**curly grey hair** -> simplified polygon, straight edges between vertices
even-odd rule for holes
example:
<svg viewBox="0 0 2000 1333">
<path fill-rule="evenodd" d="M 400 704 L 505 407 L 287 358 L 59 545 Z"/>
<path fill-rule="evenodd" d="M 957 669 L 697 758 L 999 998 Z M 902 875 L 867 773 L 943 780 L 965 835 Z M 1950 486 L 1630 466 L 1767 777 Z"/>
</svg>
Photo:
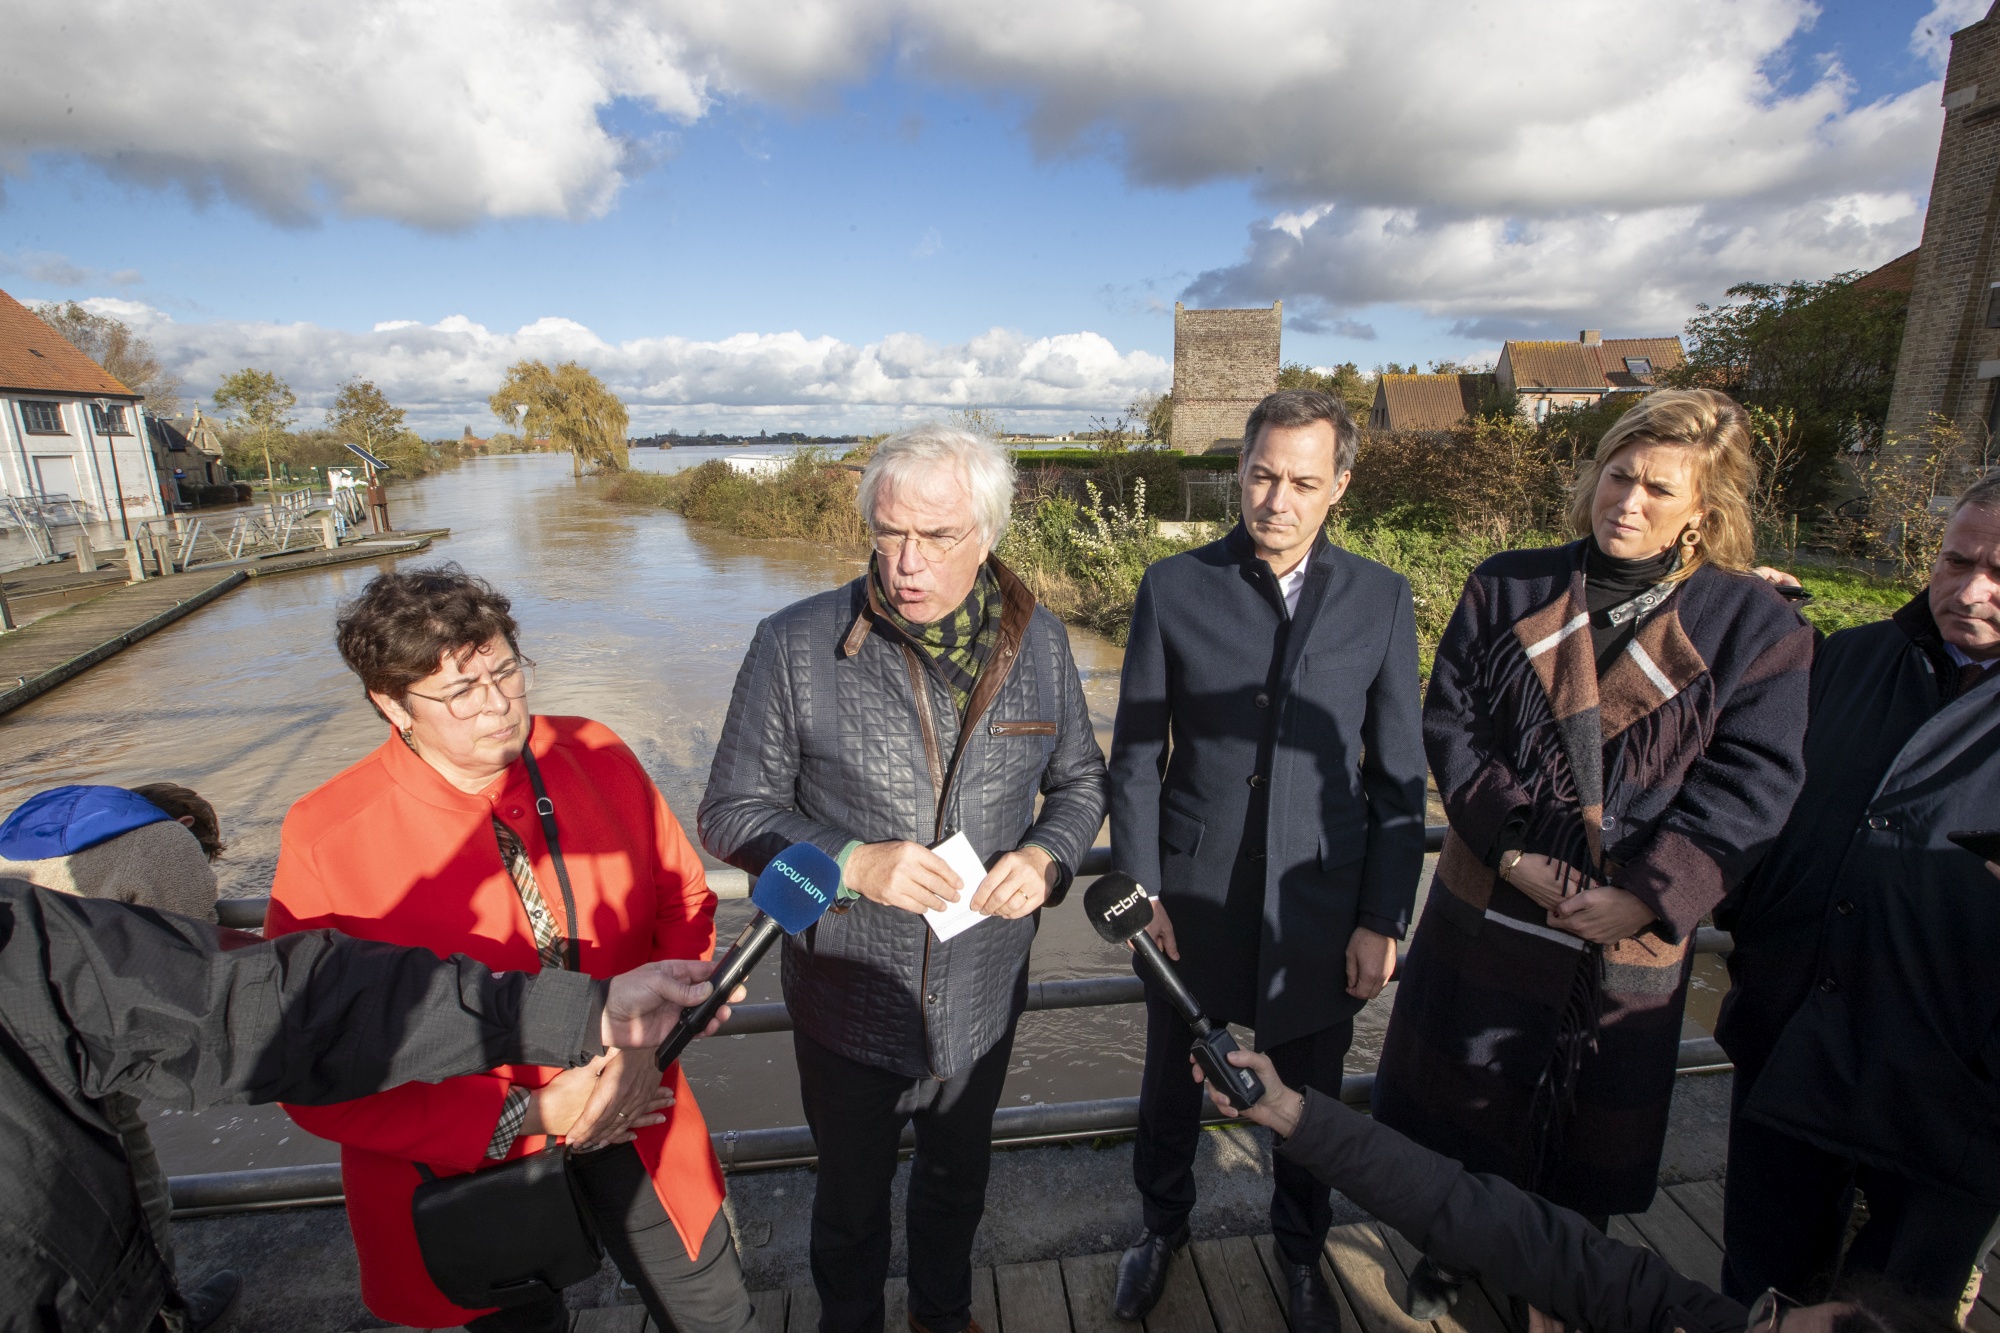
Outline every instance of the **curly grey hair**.
<svg viewBox="0 0 2000 1333">
<path fill-rule="evenodd" d="M 877 500 L 884 486 L 902 484 L 919 472 L 941 466 L 954 468 L 970 493 L 983 544 L 996 545 L 1008 524 L 1015 488 L 1015 469 L 1006 451 L 995 441 L 983 435 L 933 422 L 926 422 L 885 438 L 864 467 L 857 496 L 861 516 L 873 527 Z"/>
</svg>

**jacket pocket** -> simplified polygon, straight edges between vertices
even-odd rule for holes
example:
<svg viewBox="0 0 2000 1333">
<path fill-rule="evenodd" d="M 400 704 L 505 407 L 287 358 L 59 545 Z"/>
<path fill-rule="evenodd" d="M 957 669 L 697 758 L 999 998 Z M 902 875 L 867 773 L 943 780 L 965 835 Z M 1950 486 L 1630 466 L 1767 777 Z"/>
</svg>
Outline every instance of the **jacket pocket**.
<svg viewBox="0 0 2000 1333">
<path fill-rule="evenodd" d="M 1160 812 L 1160 842 L 1169 849 L 1190 857 L 1196 855 L 1205 833 L 1205 822 L 1169 805 L 1162 805 Z"/>
<path fill-rule="evenodd" d="M 1056 736 L 1058 732 L 1057 724 L 1052 721 L 1039 721 L 1025 720 L 1003 721 L 996 720 L 989 726 L 990 734 L 996 737 L 1023 736 Z"/>
</svg>

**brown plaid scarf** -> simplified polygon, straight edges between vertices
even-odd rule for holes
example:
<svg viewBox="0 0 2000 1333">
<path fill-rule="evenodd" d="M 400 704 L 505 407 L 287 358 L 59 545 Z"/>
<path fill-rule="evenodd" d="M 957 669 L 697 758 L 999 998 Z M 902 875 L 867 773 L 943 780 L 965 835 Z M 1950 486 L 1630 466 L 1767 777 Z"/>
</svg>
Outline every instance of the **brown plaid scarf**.
<svg viewBox="0 0 2000 1333">
<path fill-rule="evenodd" d="M 935 663 L 952 692 L 961 715 L 966 709 L 978 677 L 997 645 L 1005 600 L 997 581 L 987 567 L 981 565 L 971 591 L 958 609 L 928 624 L 916 624 L 897 614 L 881 585 L 879 575 L 872 561 L 870 577 L 875 586 L 876 598 L 887 619 Z"/>
</svg>

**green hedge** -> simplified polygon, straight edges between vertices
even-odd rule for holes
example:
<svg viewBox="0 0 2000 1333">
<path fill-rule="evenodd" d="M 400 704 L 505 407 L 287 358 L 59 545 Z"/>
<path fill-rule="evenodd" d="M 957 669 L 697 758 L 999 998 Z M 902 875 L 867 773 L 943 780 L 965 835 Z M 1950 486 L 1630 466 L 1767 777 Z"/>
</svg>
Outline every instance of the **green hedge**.
<svg viewBox="0 0 2000 1333">
<path fill-rule="evenodd" d="M 1017 467 L 1030 470 L 1057 467 L 1091 471 L 1104 465 L 1107 456 L 1094 449 L 1013 450 L 1013 457 Z M 1237 468 L 1236 456 L 1227 454 L 1203 455 L 1179 454 L 1175 461 L 1181 470 L 1230 472 Z M 1115 457 L 1135 462 L 1174 454 L 1172 450 L 1132 450 Z"/>
</svg>

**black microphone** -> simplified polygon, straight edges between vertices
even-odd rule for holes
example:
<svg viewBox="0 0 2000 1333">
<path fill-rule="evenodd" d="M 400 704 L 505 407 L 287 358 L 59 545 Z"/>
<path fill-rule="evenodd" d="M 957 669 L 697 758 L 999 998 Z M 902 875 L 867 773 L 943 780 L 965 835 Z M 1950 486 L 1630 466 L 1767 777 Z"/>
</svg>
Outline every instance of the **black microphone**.
<svg viewBox="0 0 2000 1333">
<path fill-rule="evenodd" d="M 664 1071 L 706 1027 L 736 988 L 781 934 L 797 935 L 819 920 L 834 902 L 841 876 L 837 863 L 816 845 L 801 843 L 789 847 L 767 864 L 750 894 L 759 911 L 739 935 L 711 977 L 712 993 L 696 1006 L 686 1010 L 656 1052 L 656 1066 Z"/>
<path fill-rule="evenodd" d="M 1099 877 L 1084 894 L 1084 908 L 1096 932 L 1109 943 L 1131 943 L 1147 977 L 1159 987 L 1196 1036 L 1191 1051 L 1209 1081 L 1216 1084 L 1239 1112 L 1259 1102 L 1266 1092 L 1264 1086 L 1252 1070 L 1232 1065 L 1225 1056 L 1241 1049 L 1226 1028 L 1212 1024 L 1162 952 L 1144 931 L 1152 917 L 1152 905 L 1144 888 L 1128 874 L 1115 872 Z"/>
</svg>

